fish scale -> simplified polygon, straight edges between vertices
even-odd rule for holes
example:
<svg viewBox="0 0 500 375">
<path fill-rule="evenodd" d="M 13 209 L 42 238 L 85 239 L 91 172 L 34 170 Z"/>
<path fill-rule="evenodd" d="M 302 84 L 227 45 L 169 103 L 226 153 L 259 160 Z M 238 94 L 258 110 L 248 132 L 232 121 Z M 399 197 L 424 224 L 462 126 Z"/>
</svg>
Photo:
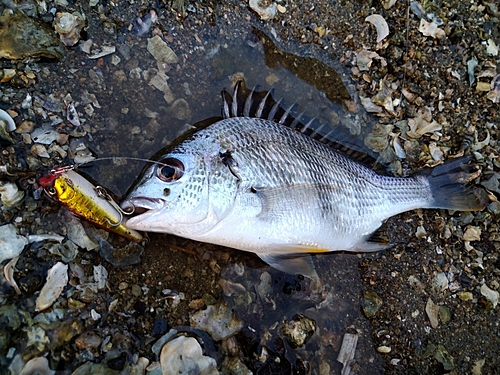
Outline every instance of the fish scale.
<svg viewBox="0 0 500 375">
<path fill-rule="evenodd" d="M 273 267 L 289 272 L 312 276 L 316 273 L 308 260 L 302 254 L 335 251 L 373 251 L 385 248 L 389 245 L 369 241 L 371 235 L 386 219 L 399 213 L 417 208 L 442 208 L 456 210 L 478 210 L 484 208 L 487 202 L 484 191 L 467 188 L 457 182 L 472 174 L 473 166 L 466 164 L 469 159 L 457 159 L 410 177 L 399 178 L 379 175 L 361 164 L 313 138 L 268 119 L 244 117 L 232 117 L 217 122 L 199 131 L 169 151 L 158 160 L 163 164 L 151 164 L 122 204 L 124 209 L 139 208 L 140 213 L 127 219 L 126 225 L 132 229 L 168 233 L 196 240 L 230 247 L 255 253 Z M 165 175 L 170 176 L 175 168 L 181 168 L 180 178 L 165 182 Z M 168 166 L 169 160 L 177 160 L 176 165 Z M 163 194 L 165 187 L 171 192 L 167 197 Z M 198 188 L 194 194 L 193 180 Z M 188 205 L 184 196 L 190 197 Z"/>
</svg>

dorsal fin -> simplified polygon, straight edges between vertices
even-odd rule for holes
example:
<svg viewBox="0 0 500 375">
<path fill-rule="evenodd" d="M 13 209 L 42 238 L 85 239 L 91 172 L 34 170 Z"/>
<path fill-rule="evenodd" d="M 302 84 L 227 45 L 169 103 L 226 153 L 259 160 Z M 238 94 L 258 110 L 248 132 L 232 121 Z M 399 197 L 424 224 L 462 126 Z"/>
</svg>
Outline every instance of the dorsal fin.
<svg viewBox="0 0 500 375">
<path fill-rule="evenodd" d="M 377 161 L 374 157 L 367 153 L 371 151 L 367 149 L 362 150 L 348 141 L 348 135 L 343 134 L 339 128 L 334 128 L 326 122 L 321 123 L 316 117 L 308 118 L 303 112 L 295 116 L 294 113 L 295 103 L 288 107 L 284 107 L 284 100 L 281 98 L 275 101 L 273 97 L 273 88 L 267 91 L 258 91 L 258 85 L 251 90 L 247 88 L 243 78 L 236 81 L 232 94 L 225 90 L 221 91 L 222 103 L 222 118 L 239 117 L 250 117 L 267 119 L 291 128 L 322 143 L 335 150 L 340 152 L 373 169 L 377 169 L 379 172 L 384 173 Z"/>
</svg>

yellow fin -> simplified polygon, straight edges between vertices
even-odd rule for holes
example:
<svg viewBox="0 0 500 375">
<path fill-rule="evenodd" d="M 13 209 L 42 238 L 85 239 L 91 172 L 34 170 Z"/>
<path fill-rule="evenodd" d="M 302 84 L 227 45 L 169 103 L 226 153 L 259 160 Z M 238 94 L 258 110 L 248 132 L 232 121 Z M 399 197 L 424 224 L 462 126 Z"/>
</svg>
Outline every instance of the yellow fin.
<svg viewBox="0 0 500 375">
<path fill-rule="evenodd" d="M 325 253 L 330 251 L 326 248 L 321 248 L 317 245 L 307 244 L 281 244 L 279 245 L 274 245 L 270 246 L 274 249 L 277 250 L 281 253 L 286 254 L 290 254 L 317 253 Z"/>
</svg>

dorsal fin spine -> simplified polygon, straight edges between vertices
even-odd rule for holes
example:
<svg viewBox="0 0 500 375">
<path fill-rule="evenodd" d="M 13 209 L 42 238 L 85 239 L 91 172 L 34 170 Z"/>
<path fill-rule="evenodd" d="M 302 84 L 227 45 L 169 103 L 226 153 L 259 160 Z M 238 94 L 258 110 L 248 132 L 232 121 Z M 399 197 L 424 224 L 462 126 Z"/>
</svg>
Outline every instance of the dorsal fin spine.
<svg viewBox="0 0 500 375">
<path fill-rule="evenodd" d="M 265 108 L 266 103 L 269 96 L 270 91 L 267 91 L 267 92 L 264 97 L 259 103 L 256 114 L 257 117 L 262 118 L 262 114 Z"/>
<path fill-rule="evenodd" d="M 285 112 L 282 116 L 278 122 L 280 123 L 278 124 L 284 124 L 287 118 L 289 117 L 291 112 L 296 105 L 298 103 L 294 102 Z"/>
<path fill-rule="evenodd" d="M 242 81 L 240 80 L 238 81 L 237 81 L 236 85 L 233 91 L 232 100 L 232 117 L 237 117 L 238 115 L 238 106 L 237 95 L 239 91 Z"/>
<path fill-rule="evenodd" d="M 245 117 L 249 117 L 250 115 L 250 111 L 252 103 L 252 98 L 254 93 L 256 89 L 256 86 L 254 86 L 250 93 L 247 97 L 245 101 L 243 113 L 244 118 Z"/>
<path fill-rule="evenodd" d="M 270 111 L 267 117 L 270 120 L 274 120 L 277 112 L 279 109 L 280 108 L 280 104 L 283 98 L 280 98 L 273 106 Z"/>
</svg>

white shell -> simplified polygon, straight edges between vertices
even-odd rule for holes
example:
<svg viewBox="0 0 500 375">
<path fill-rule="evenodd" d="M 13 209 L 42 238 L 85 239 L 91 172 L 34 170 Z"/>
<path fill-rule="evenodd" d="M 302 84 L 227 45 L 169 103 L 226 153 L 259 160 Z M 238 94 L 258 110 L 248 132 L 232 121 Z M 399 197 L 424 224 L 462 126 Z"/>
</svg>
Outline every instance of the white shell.
<svg viewBox="0 0 500 375">
<path fill-rule="evenodd" d="M 0 120 L 4 120 L 7 124 L 6 130 L 9 132 L 14 131 L 16 128 L 15 122 L 14 121 L 10 115 L 5 111 L 0 109 Z"/>
<path fill-rule="evenodd" d="M 218 375 L 217 364 L 213 358 L 203 355 L 201 346 L 195 338 L 191 337 L 180 336 L 164 345 L 161 351 L 160 358 L 161 369 L 163 375 L 178 374 L 189 374 Z"/>
<path fill-rule="evenodd" d="M 116 49 L 116 47 L 114 46 L 102 46 L 101 49 L 101 51 L 97 53 L 90 56 L 88 57 L 91 59 L 97 59 L 111 54 L 115 53 Z"/>
<path fill-rule="evenodd" d="M 16 257 L 11 260 L 5 265 L 3 270 L 5 279 L 10 286 L 14 288 L 16 294 L 20 295 L 22 293 L 21 292 L 14 278 L 14 273 L 16 264 L 19 258 L 20 257 Z"/>
<path fill-rule="evenodd" d="M 214 305 L 210 305 L 204 310 L 199 311 L 192 315 L 190 319 L 191 326 L 201 330 L 204 330 L 209 333 L 214 340 L 218 341 L 223 340 L 235 334 L 241 330 L 243 326 L 243 322 L 236 317 L 232 309 L 229 308 L 225 302 L 221 302 Z"/>
<path fill-rule="evenodd" d="M 485 284 L 483 284 L 480 290 L 482 295 L 486 298 L 492 303 L 494 309 L 497 306 L 499 298 L 499 293 L 496 291 L 491 289 Z"/>
<path fill-rule="evenodd" d="M 78 43 L 80 37 L 80 33 L 85 24 L 84 16 L 77 12 L 71 14 L 67 12 L 58 12 L 54 20 L 53 25 L 55 29 L 60 36 L 61 41 L 67 46 L 73 46 Z"/>
<path fill-rule="evenodd" d="M 93 267 L 93 272 L 94 282 L 96 283 L 99 290 L 103 289 L 106 287 L 108 279 L 108 273 L 104 266 L 100 265 Z"/>
<path fill-rule="evenodd" d="M 365 21 L 370 23 L 374 25 L 376 29 L 377 33 L 377 43 L 381 41 L 386 38 L 389 34 L 389 28 L 387 23 L 383 17 L 379 15 L 375 14 L 365 17 Z"/>
<path fill-rule="evenodd" d="M 36 301 L 36 311 L 40 311 L 44 310 L 52 305 L 55 300 L 59 297 L 62 291 L 68 282 L 68 266 L 62 262 L 58 262 L 48 271 L 47 280 L 42 289 Z"/>
<path fill-rule="evenodd" d="M 422 18 L 420 22 L 419 29 L 420 32 L 425 36 L 430 36 L 434 38 L 441 38 L 445 37 L 445 33 L 443 29 L 438 28 L 436 23 L 432 22 L 428 22 L 424 19 Z"/>
<path fill-rule="evenodd" d="M 261 20 L 272 20 L 275 16 L 277 12 L 277 4 L 273 2 L 269 6 L 265 7 L 261 7 L 261 0 L 249 0 L 249 5 L 252 10 L 253 10 L 260 16 Z"/>
<path fill-rule="evenodd" d="M 9 182 L 4 183 L 0 181 L 0 197 L 2 205 L 6 207 L 13 207 L 20 203 L 24 197 L 24 192 L 19 190 L 16 184 Z"/>
<path fill-rule="evenodd" d="M 30 375 L 34 374 L 45 375 L 54 375 L 55 371 L 50 368 L 46 357 L 35 357 L 28 361 L 24 366 L 22 370 L 19 375 Z"/>
<path fill-rule="evenodd" d="M 15 226 L 11 224 L 0 226 L 0 263 L 5 260 L 14 258 L 20 255 L 26 245 L 27 245 L 28 241 L 25 237 L 17 234 Z"/>
<path fill-rule="evenodd" d="M 179 59 L 175 53 L 160 36 L 157 35 L 152 38 L 148 38 L 147 49 L 153 56 L 155 60 L 163 62 L 170 64 L 178 63 Z"/>
</svg>

